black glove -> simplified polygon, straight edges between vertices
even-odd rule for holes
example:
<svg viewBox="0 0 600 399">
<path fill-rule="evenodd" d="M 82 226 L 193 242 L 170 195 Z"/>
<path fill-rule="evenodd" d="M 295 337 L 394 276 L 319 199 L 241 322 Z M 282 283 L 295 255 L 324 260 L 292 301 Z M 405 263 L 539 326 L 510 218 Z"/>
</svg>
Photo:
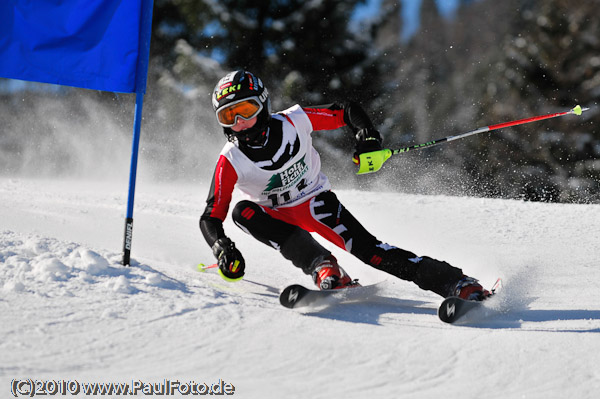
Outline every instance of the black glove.
<svg viewBox="0 0 600 399">
<path fill-rule="evenodd" d="M 231 240 L 227 237 L 222 237 L 215 242 L 212 247 L 213 253 L 217 259 L 220 271 L 224 278 L 232 280 L 239 280 L 244 276 L 245 262 L 242 255 Z"/>
<path fill-rule="evenodd" d="M 382 138 L 380 134 L 376 129 L 372 128 L 364 128 L 359 130 L 356 134 L 356 150 L 353 157 L 357 163 L 360 154 L 374 151 L 378 151 L 382 149 Z"/>
</svg>

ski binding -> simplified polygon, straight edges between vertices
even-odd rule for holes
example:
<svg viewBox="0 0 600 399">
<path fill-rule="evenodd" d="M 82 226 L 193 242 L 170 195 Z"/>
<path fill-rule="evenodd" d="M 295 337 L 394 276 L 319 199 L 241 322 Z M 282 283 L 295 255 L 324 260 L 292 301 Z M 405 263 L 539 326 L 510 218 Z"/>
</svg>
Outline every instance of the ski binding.
<svg viewBox="0 0 600 399">
<path fill-rule="evenodd" d="M 485 299 L 480 301 L 478 300 L 467 300 L 454 296 L 446 298 L 441 304 L 438 309 L 438 315 L 440 320 L 446 323 L 454 323 L 464 318 L 472 310 L 482 307 L 485 302 L 498 293 L 502 286 L 501 279 L 498 279 L 490 291 L 491 295 Z"/>
</svg>

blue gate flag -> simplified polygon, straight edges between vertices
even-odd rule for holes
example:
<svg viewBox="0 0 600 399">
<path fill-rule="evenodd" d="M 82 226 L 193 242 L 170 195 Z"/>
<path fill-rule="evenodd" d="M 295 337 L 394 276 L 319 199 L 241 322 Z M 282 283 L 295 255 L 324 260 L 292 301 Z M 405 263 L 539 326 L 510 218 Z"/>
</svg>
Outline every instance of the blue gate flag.
<svg viewBox="0 0 600 399">
<path fill-rule="evenodd" d="M 0 0 L 0 77 L 80 87 L 90 89 L 128 93 L 145 92 L 145 70 L 139 72 L 144 75 L 142 87 L 136 87 L 136 72 L 140 55 L 140 42 L 142 23 L 142 0 Z"/>
<path fill-rule="evenodd" d="M 143 99 L 146 89 L 152 19 L 153 0 L 0 0 L 0 77 L 33 81 L 115 92 L 136 93 L 136 105 L 135 109 L 128 199 L 123 257 L 123 265 L 130 265 L 130 260 L 134 199 L 142 115 Z"/>
</svg>

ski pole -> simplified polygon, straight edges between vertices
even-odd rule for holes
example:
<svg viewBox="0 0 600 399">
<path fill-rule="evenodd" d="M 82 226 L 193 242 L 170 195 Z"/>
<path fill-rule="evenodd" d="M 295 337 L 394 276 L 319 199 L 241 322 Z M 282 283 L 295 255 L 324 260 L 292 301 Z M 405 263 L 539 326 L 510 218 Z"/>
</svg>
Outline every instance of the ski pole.
<svg viewBox="0 0 600 399">
<path fill-rule="evenodd" d="M 518 120 L 491 125 L 479 128 L 475 130 L 460 134 L 430 141 L 425 143 L 397 149 L 386 149 L 365 153 L 359 155 L 359 170 L 357 174 L 363 174 L 375 172 L 379 170 L 385 161 L 393 155 L 399 154 L 430 147 L 481 133 L 497 130 L 502 128 L 524 124 L 571 114 L 580 115 L 585 111 L 589 110 L 589 108 L 583 108 L 579 105 L 568 111 L 526 118 Z"/>
<path fill-rule="evenodd" d="M 217 263 L 209 265 L 206 265 L 202 263 L 201 263 L 197 265 L 197 270 L 201 272 L 205 272 L 210 269 L 217 268 L 218 268 L 218 264 Z"/>
</svg>

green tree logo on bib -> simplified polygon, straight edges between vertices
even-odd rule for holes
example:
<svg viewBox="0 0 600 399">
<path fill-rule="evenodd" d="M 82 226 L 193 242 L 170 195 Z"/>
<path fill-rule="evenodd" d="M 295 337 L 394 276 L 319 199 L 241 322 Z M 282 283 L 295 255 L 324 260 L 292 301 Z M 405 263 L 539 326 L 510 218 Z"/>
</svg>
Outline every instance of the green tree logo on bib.
<svg viewBox="0 0 600 399">
<path fill-rule="evenodd" d="M 278 191 L 287 189 L 297 183 L 306 172 L 308 168 L 304 160 L 304 156 L 302 158 L 287 169 L 285 171 L 275 174 L 271 177 L 267 186 L 264 190 L 263 194 L 273 191 Z"/>
</svg>

